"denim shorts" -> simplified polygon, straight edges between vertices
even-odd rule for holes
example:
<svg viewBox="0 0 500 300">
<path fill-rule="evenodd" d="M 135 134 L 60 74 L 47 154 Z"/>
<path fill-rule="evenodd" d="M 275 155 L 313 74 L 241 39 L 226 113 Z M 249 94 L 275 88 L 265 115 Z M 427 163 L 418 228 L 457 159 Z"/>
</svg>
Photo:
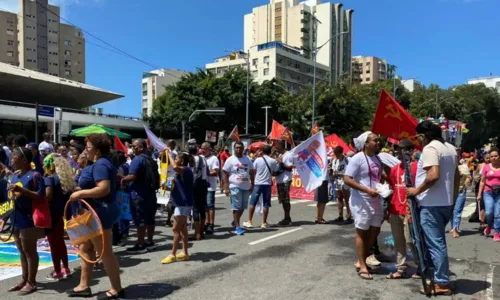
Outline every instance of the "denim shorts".
<svg viewBox="0 0 500 300">
<path fill-rule="evenodd" d="M 267 208 L 271 207 L 271 185 L 255 185 L 253 192 L 251 196 L 250 203 L 251 206 L 256 206 L 256 205 L 258 201 L 261 196 L 263 197 L 263 207 Z"/>
<path fill-rule="evenodd" d="M 208 191 L 207 194 L 207 209 L 211 210 L 215 210 L 215 191 Z"/>
<path fill-rule="evenodd" d="M 234 211 L 247 209 L 248 205 L 249 193 L 250 195 L 249 190 L 244 190 L 237 188 L 230 188 L 230 195 L 231 209 Z"/>
<path fill-rule="evenodd" d="M 192 209 L 192 207 L 186 206 L 182 207 L 175 207 L 174 212 L 174 217 L 177 216 L 182 216 L 189 217 L 191 213 Z"/>
<path fill-rule="evenodd" d="M 120 214 L 120 208 L 117 202 L 106 203 L 105 201 L 100 203 L 92 203 L 93 208 L 97 214 L 101 222 L 103 229 L 106 230 L 112 229 L 113 225 L 119 220 Z"/>
</svg>

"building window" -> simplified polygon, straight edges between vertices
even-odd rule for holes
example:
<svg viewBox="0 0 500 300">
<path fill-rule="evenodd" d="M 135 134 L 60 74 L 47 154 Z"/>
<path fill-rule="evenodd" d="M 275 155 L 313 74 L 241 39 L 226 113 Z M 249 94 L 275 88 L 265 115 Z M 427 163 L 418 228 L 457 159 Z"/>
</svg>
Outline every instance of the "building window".
<svg viewBox="0 0 500 300">
<path fill-rule="evenodd" d="M 71 76 L 71 71 L 69 70 L 65 70 L 65 75 L 67 76 Z"/>
<path fill-rule="evenodd" d="M 7 35 L 14 35 L 14 31 L 10 29 L 7 29 L 6 31 Z"/>
<path fill-rule="evenodd" d="M 270 63 L 269 62 L 269 56 L 265 56 L 263 59 L 263 62 L 266 64 Z"/>
<path fill-rule="evenodd" d="M 65 64 L 64 62 L 65 66 L 71 66 L 71 60 L 65 60 Z"/>
<path fill-rule="evenodd" d="M 71 56 L 71 51 L 69 50 L 65 50 L 65 55 L 67 56 Z"/>
<path fill-rule="evenodd" d="M 12 57 L 14 54 L 14 52 L 12 51 L 7 51 L 7 55 L 8 57 Z"/>
<path fill-rule="evenodd" d="M 9 24 L 13 25 L 14 24 L 14 20 L 10 18 L 7 18 L 7 24 Z"/>
<path fill-rule="evenodd" d="M 14 41 L 12 40 L 8 40 L 7 43 L 8 46 L 13 46 L 14 45 Z"/>
<path fill-rule="evenodd" d="M 144 95 L 142 96 L 147 96 L 148 92 L 147 94 L 147 90 L 143 90 L 142 94 Z"/>
<path fill-rule="evenodd" d="M 257 66 L 258 62 L 258 59 L 253 59 L 252 61 L 252 65 L 255 66 Z"/>
<path fill-rule="evenodd" d="M 365 80 L 365 82 L 369 82 L 370 81 L 370 77 L 366 77 Z"/>
<path fill-rule="evenodd" d="M 269 68 L 265 68 L 263 71 L 264 76 L 270 75 L 269 74 Z"/>
<path fill-rule="evenodd" d="M 71 46 L 72 45 L 70 40 L 65 40 L 64 43 L 66 46 Z"/>
</svg>

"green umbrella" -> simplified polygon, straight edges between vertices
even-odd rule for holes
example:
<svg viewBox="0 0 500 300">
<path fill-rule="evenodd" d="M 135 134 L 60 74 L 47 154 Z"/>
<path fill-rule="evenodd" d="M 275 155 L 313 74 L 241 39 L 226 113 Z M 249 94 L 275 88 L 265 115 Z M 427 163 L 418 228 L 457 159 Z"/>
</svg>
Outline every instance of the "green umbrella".
<svg viewBox="0 0 500 300">
<path fill-rule="evenodd" d="M 116 135 L 121 139 L 131 139 L 131 135 L 119 131 L 99 124 L 94 124 L 89 126 L 72 130 L 71 133 L 72 136 L 83 137 L 85 137 L 91 134 L 107 134 L 113 137 Z"/>
</svg>

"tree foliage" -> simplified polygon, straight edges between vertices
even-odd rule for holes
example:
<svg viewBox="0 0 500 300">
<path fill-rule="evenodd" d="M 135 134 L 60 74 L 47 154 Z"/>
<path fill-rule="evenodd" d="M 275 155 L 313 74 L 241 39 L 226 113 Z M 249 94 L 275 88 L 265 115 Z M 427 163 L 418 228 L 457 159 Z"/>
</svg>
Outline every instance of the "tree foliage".
<svg viewBox="0 0 500 300">
<path fill-rule="evenodd" d="M 468 123 L 469 132 L 463 143 L 464 149 L 470 149 L 487 143 L 489 138 L 500 135 L 500 96 L 496 91 L 481 84 L 473 85 L 463 85 L 443 90 L 437 85 L 419 86 L 411 93 L 406 90 L 399 79 L 376 82 L 368 85 L 351 84 L 348 79 L 333 85 L 319 82 L 316 87 L 316 120 L 327 133 L 336 133 L 340 136 L 347 137 L 356 132 L 370 129 L 382 88 L 395 95 L 396 100 L 416 118 L 421 119 L 442 114 L 449 119 Z M 201 70 L 186 75 L 174 85 L 165 87 L 165 92 L 154 101 L 153 115 L 145 120 L 163 137 L 181 137 L 182 121 L 186 122 L 186 132 L 192 133 L 197 139 L 202 140 L 206 130 L 221 131 L 229 131 L 237 124 L 241 133 L 245 132 L 245 124 L 247 77 L 246 71 L 237 67 L 219 77 Z M 273 118 L 282 123 L 294 133 L 294 138 L 298 140 L 308 138 L 312 123 L 312 107 L 313 91 L 311 86 L 304 88 L 296 96 L 285 91 L 281 82 L 269 81 L 257 85 L 250 77 L 249 88 L 249 134 L 266 134 L 264 106 L 271 106 L 268 112 L 269 132 Z M 194 111 L 212 107 L 224 107 L 226 111 L 225 115 L 210 115 L 202 113 L 194 115 L 189 123 L 189 118 Z"/>
</svg>

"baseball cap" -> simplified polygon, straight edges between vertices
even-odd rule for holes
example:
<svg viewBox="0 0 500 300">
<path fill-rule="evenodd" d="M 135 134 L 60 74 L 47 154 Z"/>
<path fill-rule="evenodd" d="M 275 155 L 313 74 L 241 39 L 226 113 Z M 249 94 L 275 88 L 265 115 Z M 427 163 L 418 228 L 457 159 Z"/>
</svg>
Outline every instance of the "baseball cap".
<svg viewBox="0 0 500 300">
<path fill-rule="evenodd" d="M 50 144 L 49 144 L 45 142 L 41 143 L 40 144 L 38 147 L 38 150 L 41 151 L 45 152 L 46 153 L 50 153 L 51 151 Z"/>
<path fill-rule="evenodd" d="M 402 140 L 398 143 L 398 146 L 401 148 L 406 148 L 413 149 L 415 147 L 413 142 L 412 141 L 407 139 L 404 139 Z"/>
<path fill-rule="evenodd" d="M 34 149 L 38 149 L 38 145 L 34 142 L 29 142 L 31 143 L 28 143 L 27 147 L 30 148 Z"/>
</svg>

